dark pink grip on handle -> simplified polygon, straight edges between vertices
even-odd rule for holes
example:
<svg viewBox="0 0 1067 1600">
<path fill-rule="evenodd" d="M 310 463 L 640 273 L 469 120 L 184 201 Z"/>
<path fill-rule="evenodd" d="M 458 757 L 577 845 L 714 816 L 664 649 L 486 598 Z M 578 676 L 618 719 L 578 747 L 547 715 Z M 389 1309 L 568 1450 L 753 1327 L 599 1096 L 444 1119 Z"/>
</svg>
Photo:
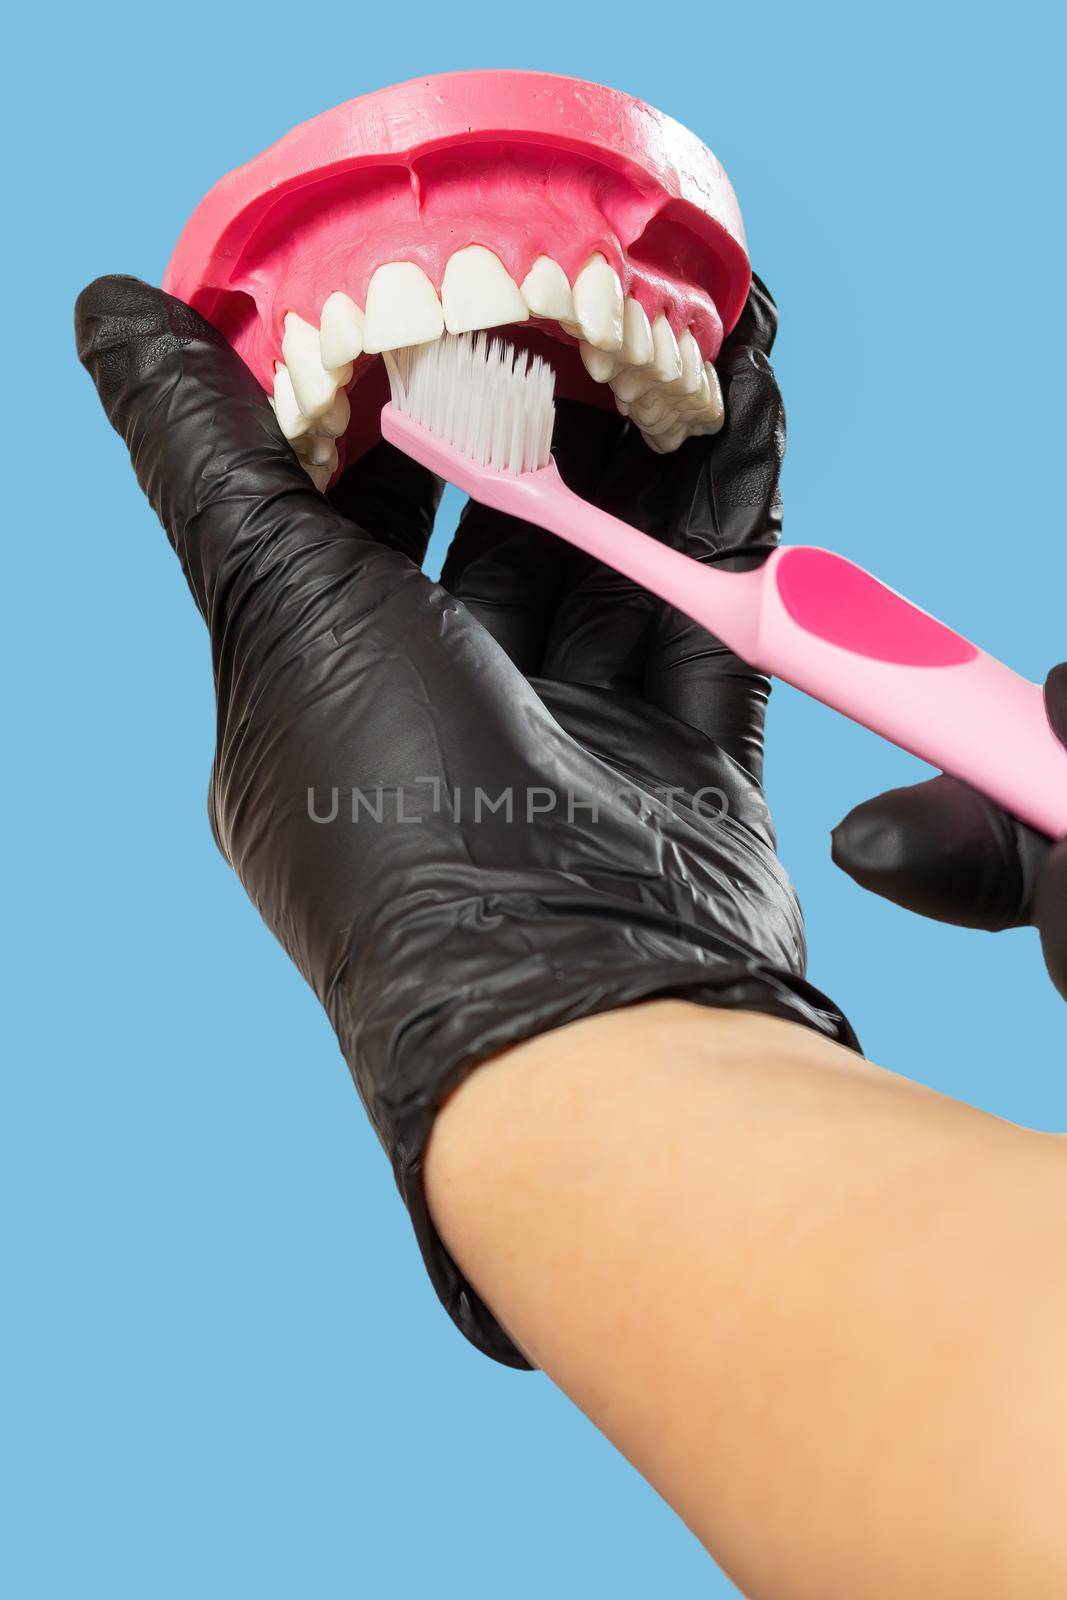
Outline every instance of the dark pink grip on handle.
<svg viewBox="0 0 1067 1600">
<path fill-rule="evenodd" d="M 966 781 L 1031 826 L 1057 839 L 1067 835 L 1067 752 L 1051 730 L 1041 690 L 846 559 L 818 548 L 796 547 L 773 554 L 761 570 L 765 580 L 757 638 L 751 656 L 761 666 L 930 763 Z"/>
<path fill-rule="evenodd" d="M 976 658 L 979 653 L 974 645 L 842 556 L 815 548 L 784 549 L 774 570 L 781 598 L 791 618 L 811 633 L 856 654 L 901 665 L 939 667 L 959 665 Z"/>
</svg>

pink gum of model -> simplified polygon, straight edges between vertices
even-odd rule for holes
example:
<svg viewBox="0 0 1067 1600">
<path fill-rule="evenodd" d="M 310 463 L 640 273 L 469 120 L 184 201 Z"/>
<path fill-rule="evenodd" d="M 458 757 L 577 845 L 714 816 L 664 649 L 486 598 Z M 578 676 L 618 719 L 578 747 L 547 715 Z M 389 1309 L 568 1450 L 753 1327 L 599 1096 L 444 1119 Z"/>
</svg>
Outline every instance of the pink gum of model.
<svg viewBox="0 0 1067 1600">
<path fill-rule="evenodd" d="M 973 785 L 1024 822 L 1056 839 L 1067 836 L 1067 754 L 1050 726 L 1041 690 L 849 561 L 826 550 L 801 546 L 778 549 L 756 570 L 732 573 L 705 567 L 585 502 L 565 486 L 554 464 L 517 476 L 478 466 L 388 404 L 382 414 L 382 436 L 483 504 L 545 528 L 634 580 L 716 634 L 745 661 L 784 680 L 937 767 Z"/>
<path fill-rule="evenodd" d="M 542 253 L 560 263 L 571 282 L 593 254 L 602 253 L 652 321 L 662 311 L 677 335 L 690 327 L 706 360 L 714 360 L 745 302 L 751 277 L 740 210 L 729 180 L 716 158 L 690 131 L 653 108 L 619 91 L 579 80 L 525 71 L 479 71 L 445 74 L 386 88 L 341 105 L 294 129 L 269 149 L 216 183 L 188 221 L 167 269 L 163 287 L 189 303 L 224 333 L 269 393 L 287 312 L 294 311 L 317 327 L 325 298 L 340 288 L 363 307 L 370 278 L 378 266 L 400 259 L 418 263 L 439 291 L 449 255 L 473 243 L 495 251 L 517 284 Z M 356 386 L 371 362 L 360 358 Z M 553 324 L 553 338 L 573 342 Z"/>
</svg>

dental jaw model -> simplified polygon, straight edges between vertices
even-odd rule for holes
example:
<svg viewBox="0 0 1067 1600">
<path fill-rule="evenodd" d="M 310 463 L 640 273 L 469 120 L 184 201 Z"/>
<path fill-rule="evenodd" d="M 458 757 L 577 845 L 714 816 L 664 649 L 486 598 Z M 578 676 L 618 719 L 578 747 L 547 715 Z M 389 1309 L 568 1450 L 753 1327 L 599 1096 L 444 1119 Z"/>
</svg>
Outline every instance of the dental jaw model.
<svg viewBox="0 0 1067 1600">
<path fill-rule="evenodd" d="M 557 393 L 614 408 L 632 419 L 654 451 L 670 452 L 691 435 L 718 431 L 724 418 L 714 362 L 746 299 L 750 274 L 737 200 L 718 161 L 692 133 L 648 106 L 612 89 L 547 74 L 490 71 L 450 74 L 391 87 L 346 103 L 304 124 L 213 187 L 189 220 L 167 269 L 164 288 L 193 305 L 228 338 L 271 396 L 280 427 L 319 488 L 378 440 L 380 411 L 389 394 L 380 356 L 456 333 L 502 328 L 510 342 L 547 356 L 557 373 Z"/>
</svg>

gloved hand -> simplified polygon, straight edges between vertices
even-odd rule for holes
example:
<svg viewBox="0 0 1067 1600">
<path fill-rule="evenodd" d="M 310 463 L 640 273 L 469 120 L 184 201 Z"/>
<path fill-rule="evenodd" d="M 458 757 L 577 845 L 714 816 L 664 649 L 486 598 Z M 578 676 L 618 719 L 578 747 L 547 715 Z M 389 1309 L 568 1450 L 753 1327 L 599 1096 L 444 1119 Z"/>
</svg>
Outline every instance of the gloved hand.
<svg viewBox="0 0 1067 1600">
<path fill-rule="evenodd" d="M 1047 968 L 1059 992 L 1067 1000 L 1067 840 L 1056 844 L 1015 820 L 966 784 L 941 775 L 922 784 L 889 792 L 854 809 L 833 832 L 833 858 L 859 884 L 906 908 L 947 923 L 993 931 L 1031 925 L 1039 930 Z M 1067 746 L 1067 667 L 1067 663 L 1052 670 L 1045 686 L 1046 705 L 1053 729 Z"/>
<path fill-rule="evenodd" d="M 218 716 L 209 810 L 216 839 L 262 915 L 322 1000 L 407 1203 L 435 1287 L 460 1328 L 484 1351 L 515 1366 L 527 1365 L 449 1257 L 428 1218 L 420 1164 L 437 1108 L 476 1063 L 507 1046 L 576 1019 L 658 995 L 772 1013 L 855 1043 L 846 1021 L 805 980 L 800 910 L 777 859 L 759 775 L 766 681 L 692 624 L 538 529 L 471 507 L 459 532 L 441 586 L 420 572 L 440 485 L 384 443 L 351 468 L 329 500 L 314 490 L 279 431 L 264 393 L 221 337 L 185 305 L 133 279 L 106 278 L 84 290 L 75 312 L 79 352 L 177 554 L 211 637 Z M 774 307 L 758 286 L 721 362 L 729 424 L 716 440 L 694 439 L 672 458 L 656 458 L 623 420 L 576 405 L 560 407 L 555 454 L 571 485 L 707 561 L 734 563 L 763 557 L 778 538 L 782 407 L 766 354 L 774 336 Z"/>
</svg>

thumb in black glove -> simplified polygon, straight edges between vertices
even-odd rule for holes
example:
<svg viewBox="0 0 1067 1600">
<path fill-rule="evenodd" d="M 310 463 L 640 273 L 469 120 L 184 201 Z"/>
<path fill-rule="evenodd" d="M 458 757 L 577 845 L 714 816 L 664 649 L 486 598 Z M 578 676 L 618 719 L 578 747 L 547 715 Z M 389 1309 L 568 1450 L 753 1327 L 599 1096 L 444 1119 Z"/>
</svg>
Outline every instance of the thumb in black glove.
<svg viewBox="0 0 1067 1600">
<path fill-rule="evenodd" d="M 1048 970 L 1060 994 L 1067 1000 L 1067 840 L 1051 845 L 1048 839 L 1011 817 L 968 785 L 946 775 L 918 785 L 892 791 L 853 809 L 833 833 L 833 860 L 862 886 L 914 912 L 946 923 L 991 931 L 1031 925 L 1038 929 Z M 1044 690 L 1052 728 L 1067 747 L 1067 662 L 1051 671 Z"/>
</svg>

